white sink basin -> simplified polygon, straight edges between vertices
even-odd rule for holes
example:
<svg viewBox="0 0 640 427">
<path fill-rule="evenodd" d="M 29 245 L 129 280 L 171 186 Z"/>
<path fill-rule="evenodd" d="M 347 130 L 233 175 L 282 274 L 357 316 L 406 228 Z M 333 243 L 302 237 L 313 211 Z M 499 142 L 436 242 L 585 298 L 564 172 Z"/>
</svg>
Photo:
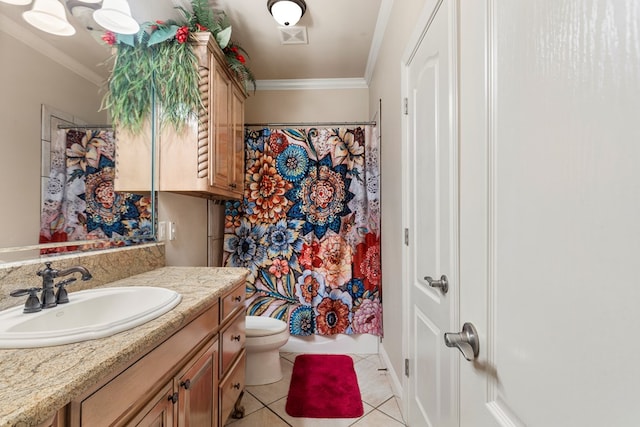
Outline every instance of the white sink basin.
<svg viewBox="0 0 640 427">
<path fill-rule="evenodd" d="M 70 302 L 35 313 L 25 314 L 22 306 L 10 308 L 0 312 L 0 348 L 26 348 L 41 347 L 72 343 L 106 337 L 143 324 L 162 315 L 175 307 L 181 300 L 181 295 L 175 291 L 156 287 L 113 287 L 87 290 L 69 293 Z"/>
</svg>

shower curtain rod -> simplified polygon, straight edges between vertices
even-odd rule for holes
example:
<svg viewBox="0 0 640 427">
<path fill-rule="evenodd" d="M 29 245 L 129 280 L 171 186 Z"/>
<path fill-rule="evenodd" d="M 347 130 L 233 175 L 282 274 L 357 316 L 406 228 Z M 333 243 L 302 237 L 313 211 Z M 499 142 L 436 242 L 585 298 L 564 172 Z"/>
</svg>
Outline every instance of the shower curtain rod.
<svg viewBox="0 0 640 427">
<path fill-rule="evenodd" d="M 301 122 L 293 123 L 295 122 L 273 123 L 246 123 L 244 127 L 309 127 L 314 126 L 325 127 L 346 126 L 369 125 L 375 126 L 377 125 L 376 121 L 357 121 L 355 122 Z"/>
<path fill-rule="evenodd" d="M 58 129 L 112 129 L 113 127 L 112 125 L 104 124 L 90 124 L 88 125 L 58 125 Z"/>
</svg>

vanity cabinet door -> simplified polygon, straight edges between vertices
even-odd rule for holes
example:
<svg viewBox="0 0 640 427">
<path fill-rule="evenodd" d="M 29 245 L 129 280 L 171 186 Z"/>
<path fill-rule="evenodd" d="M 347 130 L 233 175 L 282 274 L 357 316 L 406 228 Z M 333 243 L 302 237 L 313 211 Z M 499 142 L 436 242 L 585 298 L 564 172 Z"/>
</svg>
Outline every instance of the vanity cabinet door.
<svg viewBox="0 0 640 427">
<path fill-rule="evenodd" d="M 169 382 L 162 389 L 140 412 L 136 417 L 126 424 L 129 427 L 174 427 L 174 404 L 173 399 L 174 391 L 173 382 Z"/>
<path fill-rule="evenodd" d="M 238 404 L 245 387 L 245 377 L 246 353 L 244 348 L 235 362 L 229 370 L 225 377 L 221 380 L 219 388 L 220 398 L 220 426 L 224 425 Z"/>
<path fill-rule="evenodd" d="M 218 397 L 217 390 L 218 378 L 217 374 L 218 366 L 218 340 L 207 347 L 204 353 L 197 356 L 191 365 L 187 365 L 186 371 L 176 378 L 176 388 L 178 392 L 178 426 L 183 427 L 217 427 L 218 411 L 217 405 Z"/>
<path fill-rule="evenodd" d="M 68 424 L 66 415 L 67 411 L 67 407 L 60 409 L 60 410 L 48 420 L 38 425 L 37 427 L 63 427 Z"/>
</svg>

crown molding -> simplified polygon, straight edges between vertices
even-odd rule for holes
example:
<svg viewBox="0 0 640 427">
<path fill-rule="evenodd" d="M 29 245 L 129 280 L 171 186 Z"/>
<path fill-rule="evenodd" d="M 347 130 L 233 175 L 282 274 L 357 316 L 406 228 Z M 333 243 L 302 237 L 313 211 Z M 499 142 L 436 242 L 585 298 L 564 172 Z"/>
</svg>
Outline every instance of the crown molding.
<svg viewBox="0 0 640 427">
<path fill-rule="evenodd" d="M 0 31 L 4 32 L 37 51 L 38 52 L 75 73 L 99 87 L 103 85 L 105 80 L 102 76 L 77 61 L 65 53 L 26 29 L 5 15 L 0 12 Z"/>
<path fill-rule="evenodd" d="M 256 80 L 256 90 L 309 90 L 348 89 L 367 89 L 368 85 L 364 78 L 332 78 L 328 79 L 287 79 L 265 80 Z"/>
</svg>

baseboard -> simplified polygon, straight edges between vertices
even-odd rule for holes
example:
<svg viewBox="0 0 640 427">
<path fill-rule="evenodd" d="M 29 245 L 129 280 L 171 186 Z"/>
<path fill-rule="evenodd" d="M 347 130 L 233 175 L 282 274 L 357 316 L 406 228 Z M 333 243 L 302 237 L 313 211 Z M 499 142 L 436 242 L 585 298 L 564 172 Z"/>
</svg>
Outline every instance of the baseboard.
<svg viewBox="0 0 640 427">
<path fill-rule="evenodd" d="M 400 401 L 404 401 L 404 396 L 402 383 L 401 378 L 393 368 L 388 355 L 386 351 L 383 342 L 379 346 L 379 355 L 382 359 L 387 369 L 388 376 L 390 380 L 393 391 L 395 396 L 397 396 Z M 404 417 L 407 414 L 403 414 Z M 400 409 L 402 410 L 402 406 Z"/>
</svg>

